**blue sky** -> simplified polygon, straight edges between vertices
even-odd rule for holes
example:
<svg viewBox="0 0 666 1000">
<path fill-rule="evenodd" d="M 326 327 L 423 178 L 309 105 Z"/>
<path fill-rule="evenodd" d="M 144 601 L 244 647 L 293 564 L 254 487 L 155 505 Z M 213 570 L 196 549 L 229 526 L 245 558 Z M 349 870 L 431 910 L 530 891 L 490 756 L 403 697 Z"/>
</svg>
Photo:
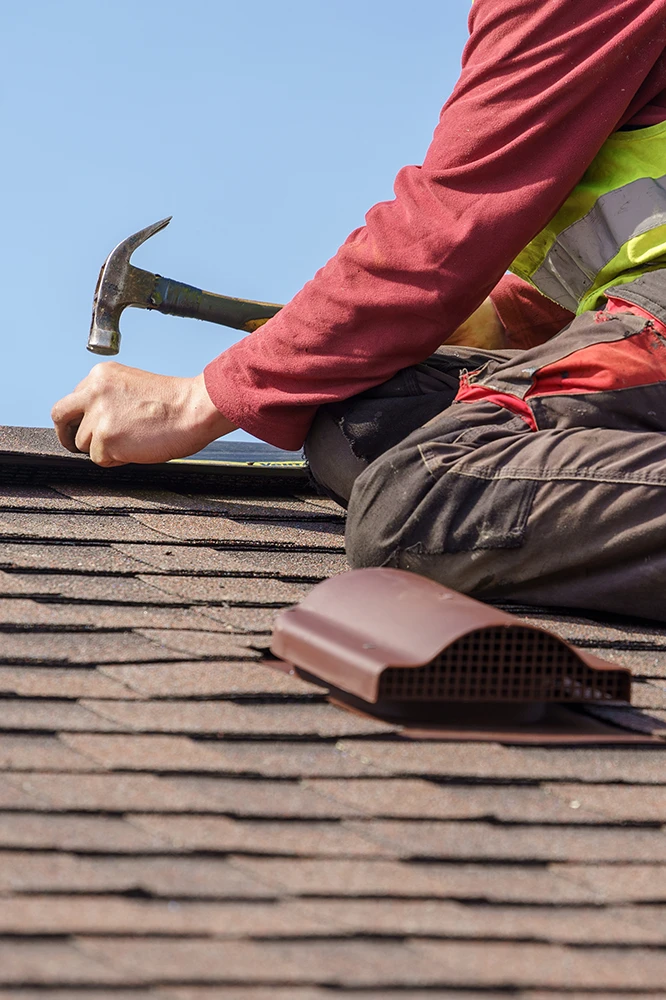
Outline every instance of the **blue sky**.
<svg viewBox="0 0 666 1000">
<path fill-rule="evenodd" d="M 174 222 L 134 255 L 137 265 L 223 294 L 286 302 L 334 252 L 374 202 L 392 197 L 392 180 L 401 165 L 421 162 L 442 105 L 456 84 L 470 0 L 418 0 L 412 4 L 390 0 L 266 0 L 173 2 L 169 0 L 35 0 L 31 3 L 4 5 L 0 89 L 4 154 L 0 160 L 3 365 L 1 369 L 0 424 L 48 426 L 51 403 L 72 389 L 96 361 L 85 349 L 93 290 L 102 260 L 119 239 L 171 213 Z M 121 363 L 169 374 L 194 375 L 238 336 L 226 328 L 130 309 L 123 314 Z"/>
</svg>

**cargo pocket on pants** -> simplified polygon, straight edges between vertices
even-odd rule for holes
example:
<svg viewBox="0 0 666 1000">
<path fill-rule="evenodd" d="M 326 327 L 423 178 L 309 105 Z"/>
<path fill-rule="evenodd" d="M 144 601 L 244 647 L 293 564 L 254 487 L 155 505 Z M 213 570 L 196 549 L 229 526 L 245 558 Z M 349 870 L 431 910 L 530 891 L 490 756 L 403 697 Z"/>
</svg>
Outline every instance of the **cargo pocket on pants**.
<svg viewBox="0 0 666 1000">
<path fill-rule="evenodd" d="M 424 547 L 430 552 L 452 553 L 499 549 L 517 548 L 522 545 L 538 484 L 538 480 L 497 478 L 487 479 L 449 472 L 441 479 L 445 492 L 445 507 L 430 533 L 439 537 L 431 537 Z"/>
</svg>

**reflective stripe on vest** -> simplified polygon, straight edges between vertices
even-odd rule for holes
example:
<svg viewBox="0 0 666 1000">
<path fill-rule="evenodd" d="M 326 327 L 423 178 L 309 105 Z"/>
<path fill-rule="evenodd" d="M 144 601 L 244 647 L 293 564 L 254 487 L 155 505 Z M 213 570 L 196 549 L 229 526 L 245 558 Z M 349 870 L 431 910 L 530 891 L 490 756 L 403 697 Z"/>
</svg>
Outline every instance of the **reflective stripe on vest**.
<svg viewBox="0 0 666 1000">
<path fill-rule="evenodd" d="M 637 130 L 615 133 L 606 141 L 581 180 L 557 214 L 514 261 L 510 270 L 539 288 L 543 294 L 576 313 L 594 308 L 607 288 L 632 281 L 651 270 L 666 267 L 666 121 L 657 125 Z"/>
</svg>

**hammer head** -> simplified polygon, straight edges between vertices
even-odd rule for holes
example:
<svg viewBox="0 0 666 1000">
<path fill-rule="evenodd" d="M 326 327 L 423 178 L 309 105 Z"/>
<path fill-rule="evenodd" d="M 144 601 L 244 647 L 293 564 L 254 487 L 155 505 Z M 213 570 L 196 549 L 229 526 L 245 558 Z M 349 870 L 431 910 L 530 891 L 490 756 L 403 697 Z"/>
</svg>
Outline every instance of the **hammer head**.
<svg viewBox="0 0 666 1000">
<path fill-rule="evenodd" d="M 92 320 L 87 347 L 91 352 L 101 355 L 115 355 L 119 353 L 121 336 L 119 326 L 121 313 L 128 306 L 134 305 L 151 308 L 150 295 L 156 276 L 130 265 L 131 256 L 135 249 L 156 233 L 167 226 L 172 217 L 168 217 L 132 235 L 117 245 L 108 256 L 101 268 L 94 295 Z"/>
</svg>

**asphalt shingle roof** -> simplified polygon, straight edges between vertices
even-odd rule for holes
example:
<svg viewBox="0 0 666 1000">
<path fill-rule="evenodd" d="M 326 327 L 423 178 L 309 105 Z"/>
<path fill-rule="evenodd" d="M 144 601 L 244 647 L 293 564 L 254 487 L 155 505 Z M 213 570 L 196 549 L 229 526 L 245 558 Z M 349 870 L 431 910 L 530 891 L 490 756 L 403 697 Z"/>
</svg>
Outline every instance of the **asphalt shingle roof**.
<svg viewBox="0 0 666 1000">
<path fill-rule="evenodd" d="M 342 512 L 332 503 L 309 493 L 305 480 L 242 475 L 192 476 L 134 469 L 110 474 L 60 452 L 49 433 L 4 428 L 0 433 L 0 1000 L 135 1000 L 147 996 L 162 1000 L 373 1000 L 614 998 L 663 996 L 666 979 L 666 647 L 666 630 L 654 624 L 516 608 L 523 615 L 633 670 L 637 711 L 606 709 L 612 720 L 660 738 L 651 746 L 546 747 L 404 739 L 395 725 L 341 711 L 327 701 L 324 689 L 260 663 L 276 612 L 302 598 L 316 581 L 345 570 Z"/>
</svg>

